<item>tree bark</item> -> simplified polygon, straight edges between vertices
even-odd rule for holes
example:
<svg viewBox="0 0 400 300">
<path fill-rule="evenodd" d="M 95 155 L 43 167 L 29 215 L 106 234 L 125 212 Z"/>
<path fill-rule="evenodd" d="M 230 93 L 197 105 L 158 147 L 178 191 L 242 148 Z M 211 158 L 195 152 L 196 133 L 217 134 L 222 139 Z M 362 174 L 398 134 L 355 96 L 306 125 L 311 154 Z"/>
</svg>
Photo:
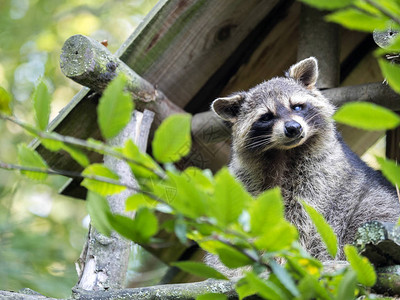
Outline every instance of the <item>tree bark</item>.
<svg viewBox="0 0 400 300">
<path fill-rule="evenodd" d="M 88 238 L 78 263 L 77 268 L 79 279 L 76 287 L 85 290 L 96 290 L 119 289 L 124 286 L 128 264 L 131 242 L 119 236 L 116 232 L 112 232 L 111 236 L 107 237 L 98 232 L 94 227 L 90 226 Z M 146 149 L 149 130 L 154 116 L 152 112 L 145 110 L 144 113 L 135 111 L 128 125 L 115 137 L 109 140 L 109 144 L 113 146 L 123 146 L 127 140 L 132 139 L 142 152 Z M 122 182 L 133 186 L 138 185 L 127 163 L 114 157 L 105 156 L 104 160 L 104 164 L 120 176 Z M 112 213 L 124 214 L 132 217 L 133 213 L 126 214 L 125 209 L 125 200 L 134 192 L 130 190 L 126 190 L 118 194 L 107 197 Z"/>
</svg>

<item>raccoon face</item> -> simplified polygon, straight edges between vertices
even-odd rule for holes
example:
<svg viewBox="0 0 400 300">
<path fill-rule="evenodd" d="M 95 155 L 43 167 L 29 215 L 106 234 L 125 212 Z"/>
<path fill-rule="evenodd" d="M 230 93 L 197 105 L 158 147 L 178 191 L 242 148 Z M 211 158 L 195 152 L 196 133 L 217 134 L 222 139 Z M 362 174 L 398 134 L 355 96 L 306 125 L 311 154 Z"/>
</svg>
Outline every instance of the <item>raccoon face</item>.
<svg viewBox="0 0 400 300">
<path fill-rule="evenodd" d="M 325 127 L 332 123 L 330 118 L 334 111 L 333 107 L 319 92 L 315 87 L 318 74 L 317 62 L 315 58 L 308 58 L 292 66 L 287 73 L 287 78 L 274 78 L 255 87 L 246 92 L 239 93 L 230 97 L 216 99 L 212 105 L 212 109 L 223 119 L 233 123 L 233 145 L 236 150 L 252 153 L 263 152 L 272 149 L 287 150 L 304 144 L 312 137 L 323 132 Z"/>
</svg>

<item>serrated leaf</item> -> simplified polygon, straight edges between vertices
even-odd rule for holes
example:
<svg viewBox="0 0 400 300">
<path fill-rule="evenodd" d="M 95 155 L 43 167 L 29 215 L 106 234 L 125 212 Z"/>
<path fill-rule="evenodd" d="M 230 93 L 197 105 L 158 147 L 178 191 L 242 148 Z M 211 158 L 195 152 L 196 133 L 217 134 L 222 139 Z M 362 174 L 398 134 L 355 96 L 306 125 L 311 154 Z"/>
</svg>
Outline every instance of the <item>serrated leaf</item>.
<svg viewBox="0 0 400 300">
<path fill-rule="evenodd" d="M 263 233 L 284 220 L 284 209 L 281 194 L 279 188 L 275 188 L 267 191 L 261 194 L 251 205 L 249 209 L 251 233 L 254 235 L 258 235 Z"/>
<path fill-rule="evenodd" d="M 340 24 L 345 27 L 350 29 L 369 32 L 373 32 L 376 29 L 385 29 L 386 25 L 389 20 L 388 18 L 366 14 L 357 9 L 351 8 L 339 10 L 326 16 L 326 20 Z"/>
<path fill-rule="evenodd" d="M 253 261 L 248 257 L 246 255 L 231 247 L 226 246 L 226 247 L 217 248 L 216 251 L 222 263 L 229 268 L 237 268 L 249 265 L 253 263 Z"/>
<path fill-rule="evenodd" d="M 86 178 L 82 181 L 81 185 L 92 191 L 97 193 L 103 196 L 105 196 L 118 193 L 126 189 L 126 187 L 119 185 L 88 178 Z M 114 180 L 119 180 L 119 176 L 102 164 L 92 164 L 85 168 L 81 175 L 91 176 L 95 176 L 104 177 L 106 181 L 108 179 Z"/>
<path fill-rule="evenodd" d="M 220 226 L 225 227 L 234 222 L 237 221 L 243 210 L 246 204 L 253 200 L 251 197 L 241 184 L 231 175 L 227 168 L 223 168 L 215 175 L 215 191 L 214 196 L 212 199 L 212 204 L 209 211 L 209 215 L 214 217 Z"/>
<path fill-rule="evenodd" d="M 131 118 L 134 105 L 130 95 L 124 91 L 127 79 L 121 73 L 107 86 L 99 102 L 97 109 L 99 126 L 103 137 L 107 139 L 114 137 L 126 126 Z"/>
<path fill-rule="evenodd" d="M 257 291 L 257 295 L 258 294 L 266 299 L 277 300 L 285 299 L 289 299 L 286 295 L 280 288 L 280 287 L 273 283 L 274 282 L 264 280 L 259 277 L 255 274 L 251 272 L 247 272 L 245 277 L 248 283 L 253 289 Z"/>
<path fill-rule="evenodd" d="M 397 64 L 386 61 L 388 60 L 382 59 L 378 59 L 378 62 L 384 77 L 389 84 L 390 86 L 395 92 L 400 93 L 400 68 Z"/>
<path fill-rule="evenodd" d="M 338 245 L 337 238 L 333 230 L 322 215 L 314 208 L 308 204 L 304 201 L 302 201 L 302 205 L 311 219 L 327 248 L 328 253 L 330 254 L 332 258 L 335 258 L 337 251 Z"/>
<path fill-rule="evenodd" d="M 356 273 L 358 282 L 365 286 L 372 287 L 376 282 L 377 277 L 374 268 L 367 258 L 359 255 L 356 248 L 350 245 L 344 245 L 344 252 L 346 256 L 347 260 L 350 264 L 352 268 Z"/>
<path fill-rule="evenodd" d="M 214 293 L 206 293 L 208 294 L 204 294 L 197 297 L 196 300 L 226 300 L 228 299 L 226 295 L 222 294 Z"/>
<path fill-rule="evenodd" d="M 182 270 L 200 277 L 206 278 L 221 279 L 228 280 L 225 276 L 213 268 L 204 264 L 199 262 L 187 261 L 182 261 L 180 262 L 174 262 L 170 265 L 175 266 Z"/>
<path fill-rule="evenodd" d="M 372 103 L 364 102 L 352 102 L 344 105 L 334 114 L 334 119 L 338 122 L 348 125 L 366 130 L 384 130 L 391 129 L 395 128 L 400 125 L 400 116 L 390 110 Z"/>
<path fill-rule="evenodd" d="M 0 112 L 5 114 L 10 115 L 12 114 L 11 107 L 11 97 L 9 93 L 3 88 L 0 85 Z"/>
<path fill-rule="evenodd" d="M 154 138 L 152 143 L 153 155 L 156 160 L 161 163 L 176 162 L 189 153 L 191 146 L 191 115 L 187 114 L 175 114 L 165 119 L 155 133 Z"/>
<path fill-rule="evenodd" d="M 385 159 L 380 157 L 376 157 L 376 159 L 380 166 L 382 172 L 385 177 L 395 186 L 396 186 L 400 187 L 400 168 L 395 161 L 389 159 Z"/>
<path fill-rule="evenodd" d="M 111 213 L 108 202 L 107 202 L 106 198 L 96 193 L 90 191 L 87 193 L 86 202 L 87 210 L 90 216 L 91 221 L 94 227 L 101 233 L 106 236 L 110 236 L 111 232 L 111 226 L 110 221 Z"/>
<path fill-rule="evenodd" d="M 31 167 L 41 169 L 45 171 L 48 169 L 46 162 L 44 160 L 36 151 L 24 144 L 19 144 L 17 148 L 18 154 L 18 159 L 20 164 L 27 167 Z M 48 174 L 39 172 L 31 171 L 21 171 L 21 173 L 31 179 L 38 180 L 45 180 Z"/>
<path fill-rule="evenodd" d="M 45 130 L 47 126 L 49 121 L 51 96 L 49 93 L 47 86 L 43 80 L 36 86 L 33 96 L 33 103 L 35 115 L 36 123 L 40 130 Z"/>
<path fill-rule="evenodd" d="M 299 0 L 302 2 L 318 9 L 325 10 L 332 10 L 336 9 L 343 8 L 352 4 L 353 0 Z"/>
<path fill-rule="evenodd" d="M 300 293 L 298 289 L 297 288 L 292 276 L 291 275 L 287 270 L 273 260 L 271 260 L 269 264 L 272 270 L 272 271 L 281 283 L 292 295 L 296 297 L 300 297 Z"/>
<path fill-rule="evenodd" d="M 357 277 L 355 272 L 350 269 L 349 269 L 344 276 L 339 285 L 338 288 L 336 299 L 339 300 L 353 300 L 355 295 L 355 291 L 357 282 Z"/>
<path fill-rule="evenodd" d="M 156 206 L 157 205 L 157 201 L 144 194 L 139 193 L 131 195 L 127 198 L 126 203 L 126 211 L 134 211 L 141 207 L 148 207 L 152 208 Z"/>
</svg>

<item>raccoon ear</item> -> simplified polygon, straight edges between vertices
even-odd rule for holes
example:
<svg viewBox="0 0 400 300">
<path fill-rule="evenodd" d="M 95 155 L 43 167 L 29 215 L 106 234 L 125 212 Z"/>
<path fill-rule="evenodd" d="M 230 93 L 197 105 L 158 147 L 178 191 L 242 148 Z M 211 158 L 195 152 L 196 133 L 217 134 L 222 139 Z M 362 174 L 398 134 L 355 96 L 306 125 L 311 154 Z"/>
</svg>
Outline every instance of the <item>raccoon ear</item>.
<svg viewBox="0 0 400 300">
<path fill-rule="evenodd" d="M 315 85 L 318 78 L 318 64 L 317 59 L 313 57 L 308 58 L 303 60 L 290 67 L 288 73 L 287 71 L 287 76 L 296 80 L 303 84 L 307 89 L 314 89 Z"/>
<path fill-rule="evenodd" d="M 228 97 L 218 98 L 212 102 L 211 106 L 212 110 L 222 119 L 234 123 L 237 119 L 240 110 L 241 104 L 244 98 L 241 94 L 237 94 Z"/>
</svg>

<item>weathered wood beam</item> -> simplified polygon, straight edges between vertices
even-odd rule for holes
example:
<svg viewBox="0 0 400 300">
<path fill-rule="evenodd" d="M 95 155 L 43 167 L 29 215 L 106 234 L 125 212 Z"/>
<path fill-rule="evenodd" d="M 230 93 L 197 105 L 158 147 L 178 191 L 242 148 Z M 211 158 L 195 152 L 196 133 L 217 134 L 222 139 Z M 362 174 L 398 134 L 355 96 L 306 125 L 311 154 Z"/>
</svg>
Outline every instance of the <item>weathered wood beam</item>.
<svg viewBox="0 0 400 300">
<path fill-rule="evenodd" d="M 319 63 L 320 74 L 317 83 L 317 87 L 321 89 L 337 87 L 339 82 L 339 73 L 340 69 L 339 56 L 339 30 L 337 25 L 333 23 L 329 23 L 324 20 L 325 13 L 321 11 L 303 4 L 300 17 L 299 39 L 298 50 L 298 60 L 313 56 L 317 58 Z"/>
</svg>

